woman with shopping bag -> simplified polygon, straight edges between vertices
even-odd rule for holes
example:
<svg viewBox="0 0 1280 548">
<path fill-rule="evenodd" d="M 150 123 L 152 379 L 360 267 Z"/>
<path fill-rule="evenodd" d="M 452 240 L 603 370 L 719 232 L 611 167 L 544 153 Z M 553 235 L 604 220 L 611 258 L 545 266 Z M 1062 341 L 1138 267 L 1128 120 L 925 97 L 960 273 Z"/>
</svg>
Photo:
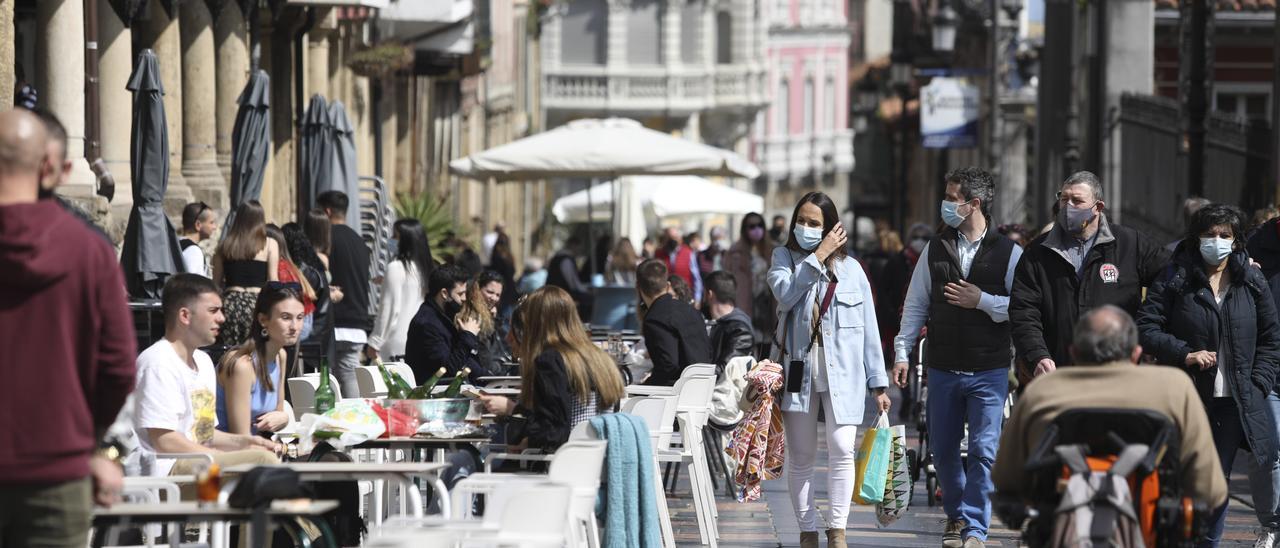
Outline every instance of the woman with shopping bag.
<svg viewBox="0 0 1280 548">
<path fill-rule="evenodd" d="M 775 335 L 776 361 L 784 367 L 785 376 L 781 407 L 784 417 L 788 486 L 801 531 L 800 547 L 818 547 L 818 514 L 814 504 L 813 471 L 816 458 L 819 405 L 824 410 L 829 461 L 828 490 L 831 506 L 825 528 L 830 548 L 845 548 L 845 526 L 855 486 L 856 426 L 863 422 L 864 402 L 869 389 L 875 392 L 879 410 L 888 411 L 891 402 L 883 390 L 888 386 L 870 285 L 860 265 L 845 253 L 847 236 L 832 200 L 822 192 L 810 192 L 800 199 L 791 219 L 791 236 L 787 244 L 774 250 L 767 281 L 778 303 L 778 322 Z"/>
</svg>

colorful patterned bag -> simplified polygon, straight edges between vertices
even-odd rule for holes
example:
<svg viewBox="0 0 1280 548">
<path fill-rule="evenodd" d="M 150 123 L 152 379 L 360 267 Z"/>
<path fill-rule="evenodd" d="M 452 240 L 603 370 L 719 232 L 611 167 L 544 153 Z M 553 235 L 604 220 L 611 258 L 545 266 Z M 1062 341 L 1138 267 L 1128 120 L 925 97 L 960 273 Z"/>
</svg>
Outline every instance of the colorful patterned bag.
<svg viewBox="0 0 1280 548">
<path fill-rule="evenodd" d="M 746 375 L 747 389 L 745 396 L 752 402 L 750 410 L 734 431 L 732 440 L 726 451 L 738 464 L 735 480 L 737 500 L 747 502 L 759 499 L 761 495 L 760 481 L 781 478 L 785 452 L 785 437 L 781 412 L 776 397 L 783 385 L 782 367 L 770 361 L 762 361 Z"/>
<path fill-rule="evenodd" d="M 898 520 L 906 512 L 910 501 L 912 485 L 910 480 L 906 446 L 905 427 L 901 425 L 890 427 L 891 439 L 891 448 L 887 479 L 883 500 L 876 507 L 877 522 L 879 527 L 886 527 Z"/>
</svg>

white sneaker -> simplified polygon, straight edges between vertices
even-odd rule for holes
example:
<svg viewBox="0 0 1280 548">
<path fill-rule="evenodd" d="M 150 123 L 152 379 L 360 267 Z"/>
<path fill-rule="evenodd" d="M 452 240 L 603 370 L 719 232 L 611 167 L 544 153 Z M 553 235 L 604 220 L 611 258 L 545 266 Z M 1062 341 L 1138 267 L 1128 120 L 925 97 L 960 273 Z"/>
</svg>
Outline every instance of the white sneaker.
<svg viewBox="0 0 1280 548">
<path fill-rule="evenodd" d="M 1274 529 L 1264 528 L 1259 533 L 1254 545 L 1254 548 L 1276 548 L 1278 537 L 1278 531 Z"/>
</svg>

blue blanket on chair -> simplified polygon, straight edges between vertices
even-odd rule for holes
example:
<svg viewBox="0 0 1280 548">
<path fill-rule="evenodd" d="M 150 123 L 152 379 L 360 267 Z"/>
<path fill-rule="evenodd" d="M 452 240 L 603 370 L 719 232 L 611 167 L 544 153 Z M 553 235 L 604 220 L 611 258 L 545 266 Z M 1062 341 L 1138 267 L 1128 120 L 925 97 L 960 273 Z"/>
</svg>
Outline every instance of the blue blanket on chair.
<svg viewBox="0 0 1280 548">
<path fill-rule="evenodd" d="M 661 548 L 661 539 L 655 490 L 653 455 L 647 427 L 641 418 L 621 413 L 612 413 L 591 418 L 590 423 L 600 437 L 608 441 L 605 463 L 605 481 L 597 506 L 597 514 L 604 521 L 603 548 Z"/>
</svg>

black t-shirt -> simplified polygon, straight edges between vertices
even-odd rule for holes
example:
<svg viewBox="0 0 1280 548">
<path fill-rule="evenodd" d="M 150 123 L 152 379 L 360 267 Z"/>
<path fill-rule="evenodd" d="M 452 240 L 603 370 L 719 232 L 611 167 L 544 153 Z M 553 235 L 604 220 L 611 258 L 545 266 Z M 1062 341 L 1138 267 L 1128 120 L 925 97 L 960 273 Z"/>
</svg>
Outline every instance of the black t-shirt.
<svg viewBox="0 0 1280 548">
<path fill-rule="evenodd" d="M 371 330 L 373 322 L 370 313 L 370 250 L 356 231 L 345 225 L 332 225 L 332 246 L 330 258 L 331 285 L 340 287 L 344 295 L 343 300 L 333 305 L 335 327 L 361 329 L 367 332 Z"/>
</svg>

